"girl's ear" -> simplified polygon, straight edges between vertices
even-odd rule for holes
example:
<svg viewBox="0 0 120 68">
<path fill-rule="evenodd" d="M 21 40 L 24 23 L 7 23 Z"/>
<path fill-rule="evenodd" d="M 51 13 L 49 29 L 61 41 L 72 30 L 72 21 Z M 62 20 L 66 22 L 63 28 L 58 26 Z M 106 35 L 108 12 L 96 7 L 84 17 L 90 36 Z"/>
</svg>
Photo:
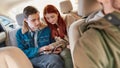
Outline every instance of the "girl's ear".
<svg viewBox="0 0 120 68">
<path fill-rule="evenodd" d="M 57 12 L 57 16 L 59 16 L 59 12 Z"/>
<path fill-rule="evenodd" d="M 57 12 L 57 16 L 58 15 L 61 13 Z"/>
</svg>

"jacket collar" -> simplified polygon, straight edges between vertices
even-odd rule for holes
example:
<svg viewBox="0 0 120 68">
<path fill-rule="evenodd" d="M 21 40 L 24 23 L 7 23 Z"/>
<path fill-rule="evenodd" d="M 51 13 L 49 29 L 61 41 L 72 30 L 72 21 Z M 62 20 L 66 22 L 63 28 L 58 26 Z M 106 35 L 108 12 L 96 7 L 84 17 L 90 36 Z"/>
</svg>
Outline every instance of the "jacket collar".
<svg viewBox="0 0 120 68">
<path fill-rule="evenodd" d="M 29 31 L 29 27 L 27 23 L 25 22 L 23 22 L 22 30 L 22 34 L 24 34 Z M 41 30 L 47 26 L 46 24 L 42 23 L 41 24 L 39 27 L 40 31 Z"/>
<path fill-rule="evenodd" d="M 114 25 L 119 26 L 120 25 L 119 21 L 120 23 L 120 13 L 115 11 L 111 13 L 106 15 L 105 16 L 104 18 L 108 21 Z"/>
</svg>

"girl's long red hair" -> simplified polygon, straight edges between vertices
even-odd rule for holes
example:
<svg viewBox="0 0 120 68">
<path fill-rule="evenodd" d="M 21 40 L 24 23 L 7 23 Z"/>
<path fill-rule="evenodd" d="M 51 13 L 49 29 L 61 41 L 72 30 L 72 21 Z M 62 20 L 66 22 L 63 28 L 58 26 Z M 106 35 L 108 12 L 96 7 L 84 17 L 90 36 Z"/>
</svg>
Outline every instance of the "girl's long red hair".
<svg viewBox="0 0 120 68">
<path fill-rule="evenodd" d="M 44 9 L 43 15 L 44 13 L 44 18 L 46 22 L 50 28 L 52 32 L 51 31 L 52 38 L 56 38 L 54 37 L 57 36 L 63 38 L 64 38 L 65 35 L 67 35 L 66 25 L 65 22 L 61 16 L 58 10 L 55 6 L 51 5 L 47 5 Z M 57 24 L 59 25 L 54 25 L 48 22 L 45 17 L 45 13 L 46 15 L 48 13 L 54 13 L 58 14 L 58 19 Z M 57 28 L 59 28 L 59 33 L 57 29 Z"/>
</svg>

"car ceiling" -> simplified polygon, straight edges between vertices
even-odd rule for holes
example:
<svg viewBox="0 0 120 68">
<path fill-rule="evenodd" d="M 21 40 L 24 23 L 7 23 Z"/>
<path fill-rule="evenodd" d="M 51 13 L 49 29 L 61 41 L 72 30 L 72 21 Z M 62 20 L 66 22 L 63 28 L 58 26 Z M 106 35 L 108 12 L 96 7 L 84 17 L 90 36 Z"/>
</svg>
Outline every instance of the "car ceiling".
<svg viewBox="0 0 120 68">
<path fill-rule="evenodd" d="M 31 0 L 2 0 L 2 2 L 0 2 L 0 14 L 4 15 L 8 13 L 6 12 L 15 5 L 23 2 L 29 1 Z"/>
<path fill-rule="evenodd" d="M 49 4 L 52 4 L 55 3 L 54 5 L 59 6 L 58 4 L 59 4 L 59 1 L 62 1 L 62 0 L 3 0 L 2 2 L 0 2 L 0 15 L 3 15 L 11 18 L 15 20 L 15 15 L 21 12 L 21 9 L 23 9 L 23 7 L 21 5 L 28 5 L 28 4 L 31 4 L 35 6 L 41 6 L 42 5 L 42 6 L 45 6 L 45 4 L 47 4 L 46 2 L 48 2 Z M 39 10 L 42 10 L 43 9 L 43 7 L 38 8 Z M 41 11 L 41 16 L 42 16 L 42 11 Z M 39 3 L 42 3 L 42 4 L 39 4 Z M 59 7 L 58 7 L 59 10 Z M 43 2 L 43 1 L 45 1 Z M 34 2 L 33 1 L 34 1 Z M 44 2 L 45 2 L 45 3 Z M 44 5 L 43 4 L 44 4 Z M 20 8 L 20 9 L 19 9 Z"/>
</svg>

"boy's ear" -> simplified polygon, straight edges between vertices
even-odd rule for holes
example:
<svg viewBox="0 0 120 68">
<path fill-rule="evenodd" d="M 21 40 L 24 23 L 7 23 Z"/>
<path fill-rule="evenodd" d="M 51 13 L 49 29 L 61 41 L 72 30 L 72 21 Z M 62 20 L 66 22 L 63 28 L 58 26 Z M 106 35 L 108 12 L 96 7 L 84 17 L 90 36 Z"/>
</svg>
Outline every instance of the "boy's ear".
<svg viewBox="0 0 120 68">
<path fill-rule="evenodd" d="M 27 20 L 28 19 L 24 18 L 24 21 L 27 22 Z"/>
</svg>

